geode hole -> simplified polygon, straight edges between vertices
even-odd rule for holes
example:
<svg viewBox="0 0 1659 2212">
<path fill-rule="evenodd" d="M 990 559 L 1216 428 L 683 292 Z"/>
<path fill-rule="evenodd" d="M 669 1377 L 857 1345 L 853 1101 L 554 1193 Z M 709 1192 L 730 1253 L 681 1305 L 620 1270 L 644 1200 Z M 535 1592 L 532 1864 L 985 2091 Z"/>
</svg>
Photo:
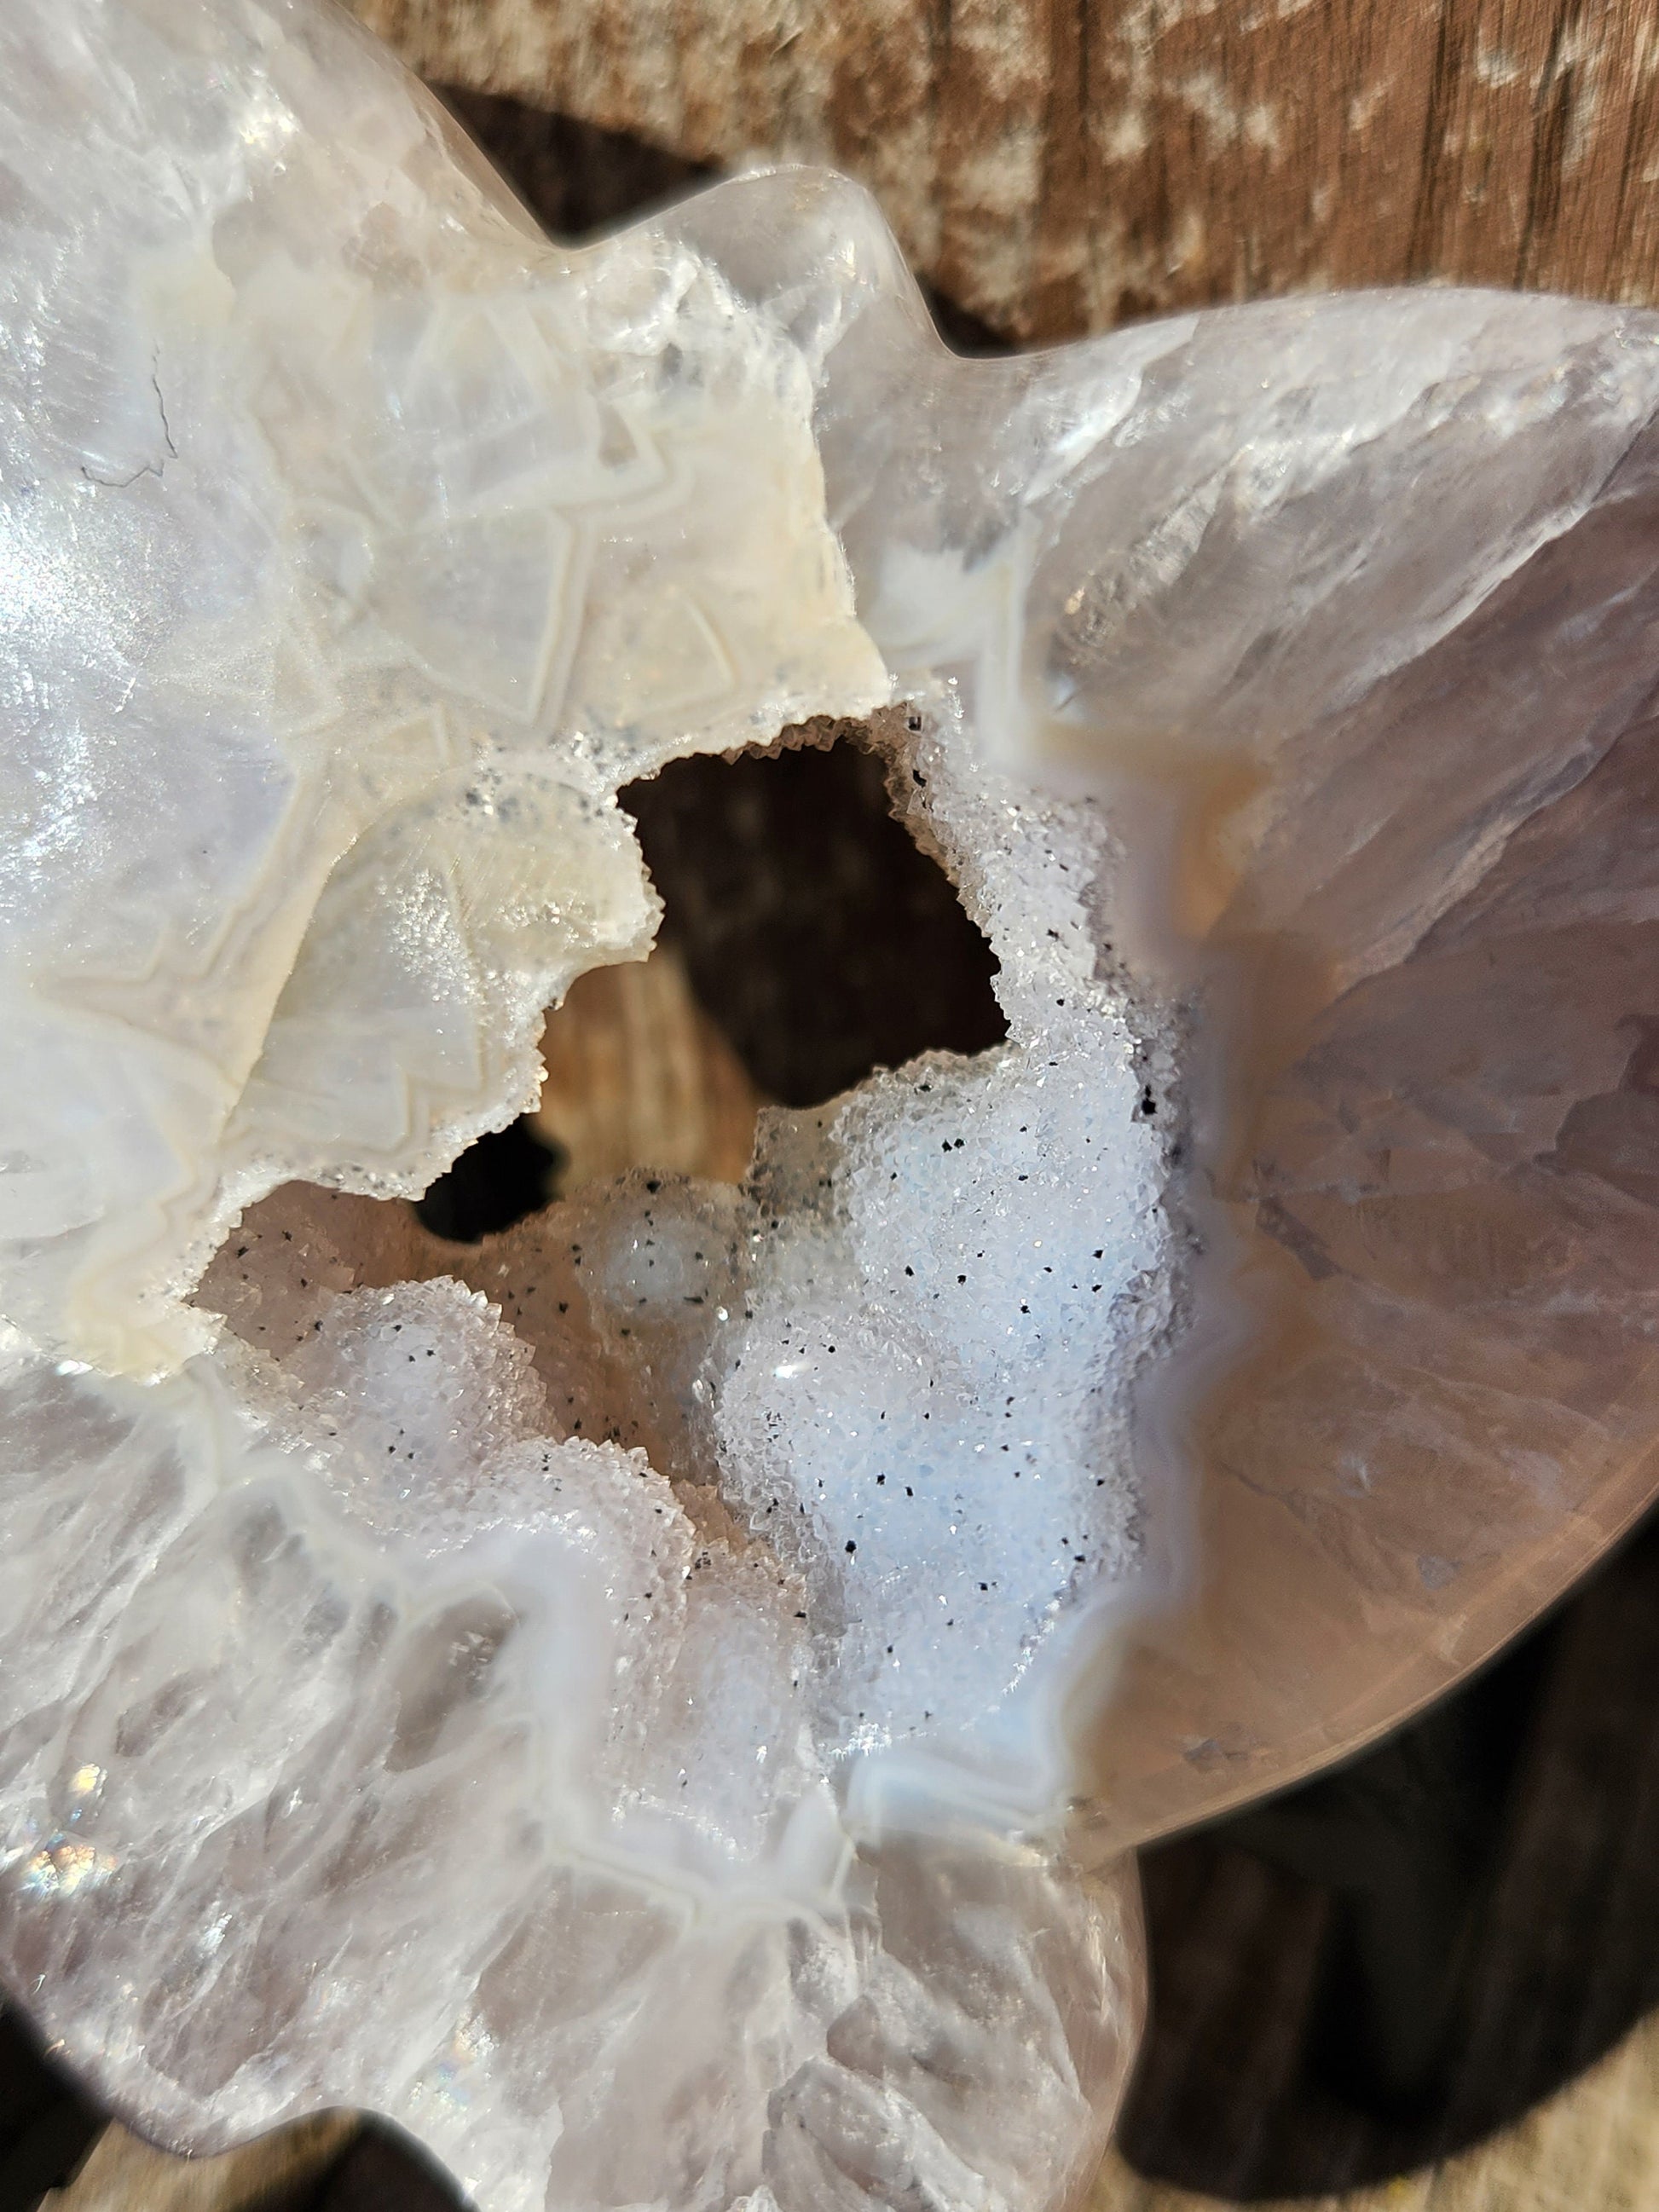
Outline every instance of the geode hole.
<svg viewBox="0 0 1659 2212">
<path fill-rule="evenodd" d="M 451 1242 L 477 1243 L 590 1181 L 640 1168 L 736 1180 L 743 1172 L 757 1106 L 814 1107 L 932 1048 L 974 1054 L 1004 1040 L 1007 1025 L 994 991 L 997 962 L 939 862 L 921 849 L 890 808 L 884 758 L 863 744 L 793 732 L 780 750 L 684 758 L 621 791 L 665 910 L 657 945 L 644 966 L 583 975 L 547 1025 L 548 1090 L 539 1112 L 476 1141 L 416 1203 L 422 1225 Z"/>
</svg>

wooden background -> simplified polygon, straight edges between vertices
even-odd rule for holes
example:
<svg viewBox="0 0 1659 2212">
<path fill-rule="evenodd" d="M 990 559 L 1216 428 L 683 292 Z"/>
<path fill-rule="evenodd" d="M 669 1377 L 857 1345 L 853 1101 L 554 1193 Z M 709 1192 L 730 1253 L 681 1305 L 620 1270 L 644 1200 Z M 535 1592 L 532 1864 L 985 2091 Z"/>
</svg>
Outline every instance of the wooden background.
<svg viewBox="0 0 1659 2212">
<path fill-rule="evenodd" d="M 1659 17 L 1650 0 L 354 0 L 358 12 L 430 80 L 513 96 L 699 161 L 728 165 L 754 155 L 832 161 L 877 192 L 914 264 L 948 298 L 1017 339 L 1063 337 L 1151 312 L 1295 290 L 1440 278 L 1651 301 L 1659 285 Z"/>
</svg>

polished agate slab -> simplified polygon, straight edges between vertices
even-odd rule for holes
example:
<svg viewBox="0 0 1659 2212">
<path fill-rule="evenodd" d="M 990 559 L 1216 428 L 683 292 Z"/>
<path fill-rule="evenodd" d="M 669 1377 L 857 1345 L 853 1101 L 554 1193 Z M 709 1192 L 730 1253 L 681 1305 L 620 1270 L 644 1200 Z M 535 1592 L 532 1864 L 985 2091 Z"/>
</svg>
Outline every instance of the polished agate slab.
<svg viewBox="0 0 1659 2212">
<path fill-rule="evenodd" d="M 371 2106 L 419 2134 L 484 2207 L 1063 2206 L 1087 2188 L 1133 2052 L 1141 2000 L 1131 1844 L 1359 1742 L 1494 1648 L 1637 1511 L 1650 1487 L 1648 712 L 1656 323 L 1577 304 L 1425 292 L 1212 313 L 995 365 L 947 356 L 869 202 L 838 179 L 786 170 L 734 181 L 583 254 L 551 247 L 383 52 L 313 0 L 24 1 L 6 19 L 0 678 L 9 713 L 0 966 L 0 1963 L 74 2063 L 148 2132 L 204 2148 L 331 2102 Z M 1006 1042 L 885 1070 L 812 1112 L 767 1111 L 740 1187 L 637 1172 L 466 1251 L 423 1237 L 403 1201 L 537 1097 L 541 1017 L 580 972 L 646 951 L 659 911 L 617 791 L 678 756 L 808 739 L 873 745 L 901 820 L 948 871 L 995 954 Z"/>
</svg>

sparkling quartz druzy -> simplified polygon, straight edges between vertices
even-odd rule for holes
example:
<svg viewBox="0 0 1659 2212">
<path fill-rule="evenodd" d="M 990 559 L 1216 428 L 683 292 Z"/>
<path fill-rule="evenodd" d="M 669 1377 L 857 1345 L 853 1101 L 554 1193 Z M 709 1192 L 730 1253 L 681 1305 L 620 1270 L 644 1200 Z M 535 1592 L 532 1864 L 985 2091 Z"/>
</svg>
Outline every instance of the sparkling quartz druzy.
<svg viewBox="0 0 1659 2212">
<path fill-rule="evenodd" d="M 1598 307 L 1436 293 L 1213 313 L 1009 364 L 945 356 L 869 204 L 839 180 L 785 172 L 735 182 L 586 254 L 550 248 L 386 57 L 313 0 L 15 0 L 0 27 L 4 757 L 0 1418 L 0 1960 L 71 2055 L 142 2126 L 204 2145 L 329 2101 L 371 2105 L 421 2134 L 487 2207 L 1057 2207 L 1086 2186 L 1135 2037 L 1139 1936 L 1116 1844 L 1287 1775 L 1380 1725 L 1491 1648 L 1637 1508 L 1659 1428 L 1652 1365 L 1650 790 L 1656 325 Z M 914 834 L 944 860 L 996 952 L 1007 1043 L 879 1074 L 816 1114 L 768 1115 L 743 1188 L 634 1178 L 459 1254 L 389 1205 L 534 1097 L 540 1012 L 583 968 L 643 951 L 657 912 L 617 789 L 680 753 L 763 743 L 807 717 L 864 718 Z"/>
</svg>

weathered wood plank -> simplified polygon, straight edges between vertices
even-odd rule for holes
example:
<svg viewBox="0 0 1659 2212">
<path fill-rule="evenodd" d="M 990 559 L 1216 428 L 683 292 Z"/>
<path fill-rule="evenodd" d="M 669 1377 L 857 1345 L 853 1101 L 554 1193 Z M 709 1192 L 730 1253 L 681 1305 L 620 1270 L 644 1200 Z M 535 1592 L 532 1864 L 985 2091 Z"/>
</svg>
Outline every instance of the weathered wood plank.
<svg viewBox="0 0 1659 2212">
<path fill-rule="evenodd" d="M 106 2127 L 73 2181 L 45 2198 L 40 2212 L 263 2212 L 263 2208 L 297 2207 L 304 2193 L 343 2152 L 357 2131 L 358 2121 L 349 2114 L 324 2114 L 282 2130 L 221 2156 L 192 2160 L 173 2157 L 155 2149 L 116 2124 Z"/>
<path fill-rule="evenodd" d="M 1659 24 L 1646 0 L 842 0 L 833 8 L 781 0 L 354 0 L 359 13 L 431 79 L 504 94 L 651 140 L 680 155 L 727 164 L 756 154 L 833 161 L 872 185 L 916 266 L 948 296 L 1014 337 L 1052 337 L 1110 325 L 1125 316 L 1294 289 L 1437 277 L 1650 301 L 1659 297 Z"/>
</svg>

